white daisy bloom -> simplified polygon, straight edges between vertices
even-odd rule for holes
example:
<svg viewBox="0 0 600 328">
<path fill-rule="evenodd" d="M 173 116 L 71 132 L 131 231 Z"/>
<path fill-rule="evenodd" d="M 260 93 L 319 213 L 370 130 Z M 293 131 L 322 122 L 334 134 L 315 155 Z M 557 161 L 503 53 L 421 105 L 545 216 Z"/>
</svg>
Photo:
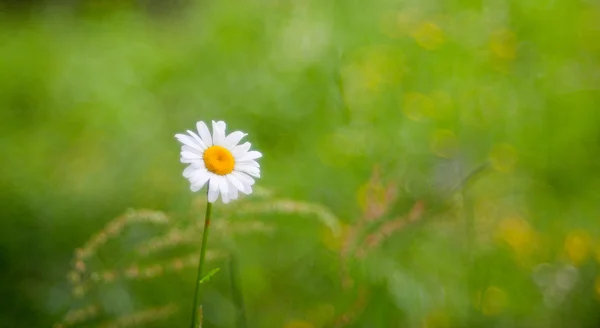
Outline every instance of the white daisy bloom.
<svg viewBox="0 0 600 328">
<path fill-rule="evenodd" d="M 216 201 L 220 193 L 223 202 L 227 203 L 238 198 L 239 192 L 246 194 L 252 193 L 252 186 L 255 182 L 254 178 L 260 178 L 260 166 L 256 160 L 263 155 L 257 151 L 250 151 L 251 144 L 247 142 L 239 144 L 241 139 L 248 134 L 238 131 L 226 135 L 226 125 L 224 121 L 212 122 L 212 136 L 205 122 L 199 121 L 197 125 L 198 134 L 188 129 L 186 134 L 176 134 L 175 137 L 182 143 L 181 154 L 181 162 L 189 165 L 183 172 L 183 176 L 189 180 L 193 192 L 199 191 L 204 185 L 208 183 L 208 201 L 212 203 Z"/>
</svg>

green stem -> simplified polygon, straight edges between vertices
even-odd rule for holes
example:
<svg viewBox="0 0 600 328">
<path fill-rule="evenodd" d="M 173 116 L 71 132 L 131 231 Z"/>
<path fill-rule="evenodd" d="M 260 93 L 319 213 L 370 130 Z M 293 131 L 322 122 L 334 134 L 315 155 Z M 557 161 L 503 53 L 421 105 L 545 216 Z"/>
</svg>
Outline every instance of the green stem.
<svg viewBox="0 0 600 328">
<path fill-rule="evenodd" d="M 208 232 L 209 228 L 212 209 L 212 203 L 207 202 L 207 206 L 206 210 L 202 241 L 199 261 L 196 282 L 193 306 L 192 313 L 191 328 L 197 328 L 198 326 L 196 322 L 197 321 L 198 305 L 198 296 L 199 292 L 200 280 L 202 276 L 202 271 L 205 258 L 207 241 L 208 237 Z"/>
</svg>

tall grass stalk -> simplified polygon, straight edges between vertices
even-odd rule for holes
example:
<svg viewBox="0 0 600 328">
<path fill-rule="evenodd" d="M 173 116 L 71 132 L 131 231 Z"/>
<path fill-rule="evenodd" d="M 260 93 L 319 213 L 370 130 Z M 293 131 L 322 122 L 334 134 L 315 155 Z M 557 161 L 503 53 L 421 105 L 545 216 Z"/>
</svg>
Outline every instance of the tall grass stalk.
<svg viewBox="0 0 600 328">
<path fill-rule="evenodd" d="M 236 255 L 232 252 L 230 255 L 229 261 L 229 265 L 230 281 L 232 298 L 237 310 L 235 325 L 236 328 L 248 328 L 242 292 L 239 283 L 240 275 Z"/>
</svg>

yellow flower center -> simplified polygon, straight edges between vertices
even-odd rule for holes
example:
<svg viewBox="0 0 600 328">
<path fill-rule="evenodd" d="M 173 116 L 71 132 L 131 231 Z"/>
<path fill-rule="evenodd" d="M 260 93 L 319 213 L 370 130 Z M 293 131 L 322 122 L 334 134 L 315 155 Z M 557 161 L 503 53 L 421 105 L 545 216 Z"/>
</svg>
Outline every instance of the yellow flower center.
<svg viewBox="0 0 600 328">
<path fill-rule="evenodd" d="M 205 150 L 203 157 L 204 162 L 207 170 L 218 175 L 225 175 L 231 173 L 233 170 L 235 165 L 235 161 L 233 156 L 229 150 L 221 146 L 212 146 Z"/>
</svg>

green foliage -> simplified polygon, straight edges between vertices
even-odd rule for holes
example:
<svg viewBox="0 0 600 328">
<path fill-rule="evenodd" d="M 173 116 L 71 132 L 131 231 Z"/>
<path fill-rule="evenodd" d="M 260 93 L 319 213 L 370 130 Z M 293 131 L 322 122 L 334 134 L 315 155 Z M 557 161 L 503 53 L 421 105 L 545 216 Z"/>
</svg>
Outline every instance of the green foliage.
<svg viewBox="0 0 600 328">
<path fill-rule="evenodd" d="M 240 323 L 242 303 L 248 327 L 593 327 L 599 324 L 600 194 L 600 42 L 600 8 L 592 1 L 317 1 L 190 1 L 168 6 L 93 0 L 74 7 L 56 4 L 34 6 L 28 13 L 0 9 L 0 148 L 0 198 L 3 218 L 0 222 L 0 292 L 6 301 L 0 309 L 0 327 L 36 327 L 62 323 L 68 326 L 156 327 L 189 325 L 204 198 L 191 193 L 184 178 L 174 134 L 193 127 L 197 120 L 223 119 L 230 129 L 248 131 L 248 139 L 263 155 L 259 185 L 271 190 L 228 205 L 215 205 L 214 233 L 209 241 L 210 268 L 221 267 L 225 271 L 202 285 L 205 327 L 232 327 Z M 229 255 L 239 260 L 239 300 L 231 294 Z"/>
</svg>

